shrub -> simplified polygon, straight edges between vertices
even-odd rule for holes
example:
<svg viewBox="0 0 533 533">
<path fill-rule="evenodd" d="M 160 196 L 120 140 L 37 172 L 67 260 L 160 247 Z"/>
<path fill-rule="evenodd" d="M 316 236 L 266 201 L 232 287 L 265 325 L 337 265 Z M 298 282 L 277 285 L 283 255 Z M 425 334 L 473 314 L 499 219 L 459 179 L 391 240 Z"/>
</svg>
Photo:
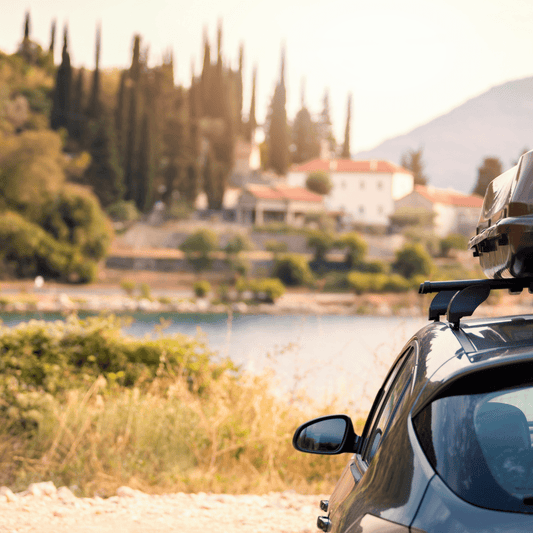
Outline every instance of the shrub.
<svg viewBox="0 0 533 533">
<path fill-rule="evenodd" d="M 131 280 L 122 280 L 120 284 L 122 290 L 129 296 L 133 296 L 135 288 L 135 282 Z"/>
<path fill-rule="evenodd" d="M 365 240 L 356 232 L 349 232 L 340 236 L 336 243 L 337 246 L 346 250 L 346 256 L 345 261 L 348 267 L 350 268 L 357 264 L 362 262 L 367 251 L 368 246 Z"/>
<path fill-rule="evenodd" d="M 324 281 L 324 291 L 332 291 L 337 292 L 346 291 L 350 289 L 350 285 L 347 278 L 347 274 L 342 272 L 330 272 L 325 276 Z"/>
<path fill-rule="evenodd" d="M 255 299 L 259 301 L 264 301 L 272 303 L 285 293 L 285 288 L 282 282 L 277 278 L 264 278 L 248 280 L 241 278 L 236 285 L 237 290 L 242 293 L 242 292 L 249 291 L 253 293 Z"/>
<path fill-rule="evenodd" d="M 388 276 L 387 275 L 387 279 L 382 289 L 386 292 L 394 292 L 392 293 L 401 292 L 405 292 L 411 289 L 411 283 L 403 277 L 398 274 L 392 274 Z"/>
<path fill-rule="evenodd" d="M 288 246 L 286 242 L 280 241 L 275 239 L 271 239 L 266 241 L 264 245 L 266 250 L 276 254 L 287 252 L 288 248 Z"/>
<path fill-rule="evenodd" d="M 411 287 L 411 283 L 400 275 L 396 274 L 389 275 L 383 274 L 365 273 L 353 271 L 347 275 L 347 280 L 350 287 L 353 290 L 358 294 L 362 294 L 368 292 L 372 293 L 389 292 L 403 292 L 408 291 Z"/>
<path fill-rule="evenodd" d="M 199 280 L 194 283 L 193 288 L 194 292 L 197 297 L 202 298 L 206 296 L 211 290 L 211 287 L 210 283 L 206 280 Z"/>
<path fill-rule="evenodd" d="M 205 256 L 206 255 L 214 251 L 218 248 L 218 236 L 214 231 L 207 229 L 200 229 L 189 236 L 179 247 L 180 250 L 186 253 L 197 253 Z"/>
<path fill-rule="evenodd" d="M 205 229 L 201 229 L 190 235 L 179 247 L 181 251 L 185 252 L 188 260 L 192 265 L 195 271 L 200 271 L 209 269 L 213 265 L 209 254 L 216 250 L 218 247 L 218 235 L 211 230 Z"/>
<path fill-rule="evenodd" d="M 458 234 L 451 234 L 446 237 L 440 240 L 440 248 L 441 256 L 448 257 L 449 253 L 452 249 L 461 250 L 467 250 L 468 240 L 464 235 Z"/>
<path fill-rule="evenodd" d="M 359 262 L 353 265 L 353 269 L 359 272 L 374 273 L 387 273 L 388 269 L 388 265 L 382 261 L 374 260 L 375 261 L 363 262 Z"/>
<path fill-rule="evenodd" d="M 231 238 L 223 250 L 230 255 L 234 255 L 238 254 L 243 251 L 251 250 L 253 248 L 253 244 L 247 236 L 242 234 L 236 234 Z"/>
<path fill-rule="evenodd" d="M 397 273 L 408 279 L 418 275 L 429 275 L 433 269 L 433 262 L 429 254 L 421 244 L 408 244 L 396 252 L 396 258 L 392 265 L 393 272 Z"/>
<path fill-rule="evenodd" d="M 148 283 L 144 282 L 139 285 L 139 291 L 141 298 L 147 299 L 150 300 L 151 298 L 151 289 Z"/>
<path fill-rule="evenodd" d="M 306 188 L 311 191 L 323 195 L 329 194 L 333 186 L 331 179 L 328 173 L 323 171 L 316 171 L 309 174 L 306 180 Z"/>
<path fill-rule="evenodd" d="M 280 279 L 283 284 L 287 286 L 291 286 L 306 285 L 312 283 L 314 277 L 304 256 L 299 254 L 287 254 L 276 258 L 273 271 L 273 276 Z"/>
<path fill-rule="evenodd" d="M 310 231 L 307 240 L 307 247 L 314 249 L 314 261 L 320 262 L 324 260 L 327 252 L 331 249 L 334 243 L 334 239 L 332 235 L 326 232 L 316 230 L 314 231 Z"/>
<path fill-rule="evenodd" d="M 111 219 L 118 222 L 133 222 L 139 219 L 140 214 L 133 200 L 127 201 L 122 200 L 109 206 L 106 210 Z"/>
</svg>

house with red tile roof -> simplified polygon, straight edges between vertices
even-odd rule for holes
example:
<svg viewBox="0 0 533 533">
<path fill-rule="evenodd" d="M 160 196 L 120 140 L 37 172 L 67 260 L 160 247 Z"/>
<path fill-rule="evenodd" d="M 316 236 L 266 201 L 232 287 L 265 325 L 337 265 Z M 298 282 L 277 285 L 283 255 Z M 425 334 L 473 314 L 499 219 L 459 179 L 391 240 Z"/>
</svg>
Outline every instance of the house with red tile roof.
<svg viewBox="0 0 533 533">
<path fill-rule="evenodd" d="M 282 222 L 292 225 L 302 226 L 307 216 L 319 214 L 324 212 L 324 206 L 323 197 L 302 187 L 291 187 L 285 184 L 264 185 L 260 184 L 248 184 L 243 189 L 239 199 L 236 211 L 236 220 L 241 223 L 261 225 L 271 222 Z"/>
<path fill-rule="evenodd" d="M 318 171 L 326 172 L 330 178 L 333 186 L 331 192 L 323 199 L 327 210 L 343 214 L 344 219 L 354 223 L 369 225 L 389 225 L 389 217 L 394 211 L 394 201 L 410 193 L 413 189 L 413 176 L 411 172 L 391 162 L 378 160 L 324 159 L 315 159 L 302 164 L 292 166 L 287 175 L 287 184 L 293 186 L 304 187 L 308 176 L 312 173 Z"/>
<path fill-rule="evenodd" d="M 395 202 L 396 212 L 406 212 L 413 209 L 424 211 L 433 215 L 433 231 L 440 236 L 445 236 L 451 233 L 459 233 L 469 236 L 475 231 L 483 201 L 482 197 L 475 195 L 469 195 L 450 189 L 439 189 L 428 186 L 416 185 L 412 192 Z"/>
</svg>

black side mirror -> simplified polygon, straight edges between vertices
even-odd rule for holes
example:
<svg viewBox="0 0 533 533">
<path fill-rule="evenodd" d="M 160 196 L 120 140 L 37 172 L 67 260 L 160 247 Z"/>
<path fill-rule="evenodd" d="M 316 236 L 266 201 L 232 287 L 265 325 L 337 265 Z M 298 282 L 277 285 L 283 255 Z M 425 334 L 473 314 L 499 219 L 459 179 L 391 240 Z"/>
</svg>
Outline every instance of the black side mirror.
<svg viewBox="0 0 533 533">
<path fill-rule="evenodd" d="M 351 419 L 346 415 L 330 415 L 311 420 L 300 426 L 296 431 L 293 438 L 293 445 L 296 450 L 308 453 L 331 455 L 355 451 L 355 446 L 359 438 L 355 433 Z"/>
</svg>

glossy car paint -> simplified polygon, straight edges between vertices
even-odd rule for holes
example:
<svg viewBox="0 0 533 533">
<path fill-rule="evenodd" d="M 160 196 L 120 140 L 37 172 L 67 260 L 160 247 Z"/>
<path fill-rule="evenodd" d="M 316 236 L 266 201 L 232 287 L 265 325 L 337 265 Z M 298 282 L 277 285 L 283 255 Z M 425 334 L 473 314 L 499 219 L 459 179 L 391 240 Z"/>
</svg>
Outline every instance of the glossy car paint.
<svg viewBox="0 0 533 533">
<path fill-rule="evenodd" d="M 455 331 L 446 323 L 435 322 L 420 330 L 407 344 L 417 349 L 413 381 L 402 409 L 385 435 L 377 452 L 369 464 L 365 463 L 361 454 L 369 428 L 365 427 L 359 448 L 349 461 L 329 501 L 329 515 L 333 533 L 392 531 L 432 531 L 521 533 L 533 530 L 533 515 L 488 510 L 476 507 L 462 500 L 451 491 L 434 471 L 421 448 L 412 423 L 412 416 L 458 380 L 478 373 L 495 372 L 504 367 L 527 363 L 533 367 L 533 335 L 529 337 L 524 331 L 533 333 L 533 317 L 507 318 L 463 321 L 460 330 Z"/>
</svg>

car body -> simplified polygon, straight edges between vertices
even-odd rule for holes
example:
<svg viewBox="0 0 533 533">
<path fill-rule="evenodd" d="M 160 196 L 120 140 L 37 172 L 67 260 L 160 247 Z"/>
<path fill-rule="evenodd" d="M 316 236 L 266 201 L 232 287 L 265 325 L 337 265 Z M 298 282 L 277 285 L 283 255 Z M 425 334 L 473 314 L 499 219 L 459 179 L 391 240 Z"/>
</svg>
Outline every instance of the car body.
<svg viewBox="0 0 533 533">
<path fill-rule="evenodd" d="M 334 415 L 305 422 L 295 433 L 293 443 L 297 450 L 322 454 L 351 453 L 350 458 L 328 502 L 320 502 L 325 513 L 316 523 L 320 529 L 337 533 L 463 532 L 510 533 L 533 531 L 533 454 L 531 440 L 533 421 L 533 315 L 473 320 L 436 321 L 419 330 L 408 342 L 391 367 L 369 413 L 362 435 L 355 435 L 351 421 L 346 415 Z"/>
</svg>

